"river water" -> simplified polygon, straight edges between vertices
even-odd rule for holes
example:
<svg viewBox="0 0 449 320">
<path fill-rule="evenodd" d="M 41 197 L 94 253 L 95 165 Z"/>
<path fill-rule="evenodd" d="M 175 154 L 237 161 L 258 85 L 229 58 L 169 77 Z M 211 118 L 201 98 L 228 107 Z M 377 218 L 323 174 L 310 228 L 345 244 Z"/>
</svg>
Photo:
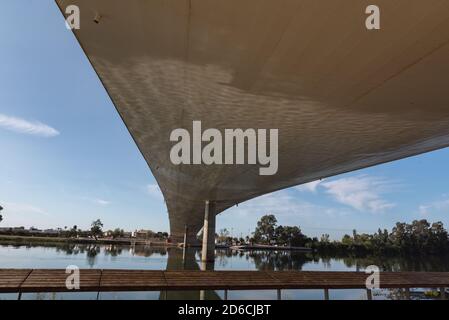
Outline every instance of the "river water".
<svg viewBox="0 0 449 320">
<path fill-rule="evenodd" d="M 70 265 L 75 265 L 80 268 L 117 269 L 177 270 L 183 269 L 200 270 L 200 252 L 196 249 L 189 249 L 184 262 L 182 249 L 176 248 L 158 248 L 147 246 L 101 245 L 59 244 L 23 245 L 0 244 L 0 268 L 65 268 Z M 383 271 L 449 271 L 449 257 L 391 257 L 387 258 L 371 257 L 324 257 L 308 253 L 265 251 L 253 251 L 249 252 L 226 250 L 217 250 L 214 270 L 287 270 L 332 271 L 363 271 L 368 265 L 376 265 Z M 169 299 L 199 299 L 200 291 L 168 291 L 166 295 L 156 292 L 134 292 L 100 293 L 99 299 L 160 299 L 165 296 Z M 21 299 L 97 299 L 97 293 L 24 293 Z M 227 299 L 276 299 L 276 290 L 258 290 L 256 291 L 229 291 Z M 323 290 L 282 290 L 282 299 L 323 299 Z M 330 299 L 366 299 L 366 290 L 330 290 Z M 397 299 L 402 297 L 402 293 L 398 290 L 374 290 L 373 299 Z M 224 295 L 223 291 L 207 291 L 206 299 L 222 299 Z M 18 294 L 0 294 L 0 299 L 16 299 Z M 420 289 L 411 297 L 421 299 L 426 297 L 421 293 L 426 289 Z"/>
</svg>

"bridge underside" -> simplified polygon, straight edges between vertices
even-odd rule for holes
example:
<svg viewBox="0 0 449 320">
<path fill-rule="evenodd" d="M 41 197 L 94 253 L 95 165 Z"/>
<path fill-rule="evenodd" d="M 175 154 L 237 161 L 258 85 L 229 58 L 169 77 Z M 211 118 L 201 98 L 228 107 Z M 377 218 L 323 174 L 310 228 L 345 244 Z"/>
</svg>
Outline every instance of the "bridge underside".
<svg viewBox="0 0 449 320">
<path fill-rule="evenodd" d="M 449 0 L 379 0 L 375 2 L 381 9 L 381 31 L 368 31 L 365 27 L 365 8 L 373 1 L 357 0 L 319 1 L 315 0 L 249 0 L 245 1 L 175 0 L 56 0 L 61 9 L 70 4 L 79 5 L 81 13 L 81 28 L 74 32 L 151 169 L 163 193 L 169 213 L 171 233 L 174 239 L 182 241 L 186 224 L 192 233 L 198 232 L 203 225 L 205 200 L 214 201 L 217 214 L 233 205 L 266 193 L 318 179 L 449 146 Z M 169 159 L 171 130 L 178 128 L 191 129 L 193 120 L 201 120 L 204 128 L 267 128 L 279 128 L 279 170 L 275 176 L 261 176 L 256 165 L 173 165 Z M 101 17 L 99 24 L 93 21 L 96 15 Z"/>
</svg>

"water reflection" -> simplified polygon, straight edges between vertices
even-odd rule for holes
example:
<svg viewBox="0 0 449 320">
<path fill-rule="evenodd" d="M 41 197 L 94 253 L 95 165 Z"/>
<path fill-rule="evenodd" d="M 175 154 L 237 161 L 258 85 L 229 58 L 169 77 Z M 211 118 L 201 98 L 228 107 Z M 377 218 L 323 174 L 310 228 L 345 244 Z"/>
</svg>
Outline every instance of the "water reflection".
<svg viewBox="0 0 449 320">
<path fill-rule="evenodd" d="M 200 262 L 200 251 L 196 248 L 188 248 L 184 253 L 182 249 L 174 247 L 170 248 L 139 245 L 105 245 L 60 243 L 62 244 L 40 244 L 30 243 L 23 245 L 9 243 L 0 245 L 0 268 L 64 268 L 69 265 L 73 264 L 83 268 L 95 268 L 173 270 L 199 270 L 203 267 Z M 369 265 L 377 265 L 383 271 L 449 271 L 449 257 L 445 256 L 414 257 L 381 257 L 369 256 L 361 257 L 339 256 L 320 256 L 310 253 L 279 251 L 245 251 L 217 250 L 215 263 L 207 268 L 218 270 L 289 270 L 362 271 Z M 224 296 L 222 291 L 169 291 L 158 293 L 102 293 L 100 298 L 107 299 L 199 299 L 203 297 L 207 299 L 220 299 Z M 95 295 L 70 293 L 66 294 L 30 294 L 30 299 L 55 299 L 64 298 L 71 299 L 82 298 L 95 299 Z M 289 298 L 322 299 L 322 292 L 315 292 L 304 290 L 291 290 L 284 295 Z M 363 290 L 336 290 L 330 296 L 335 299 L 356 299 L 363 298 Z M 266 297 L 275 298 L 275 294 L 265 293 L 258 291 L 235 292 L 229 297 L 242 298 L 262 298 Z M 375 293 L 376 298 L 389 299 L 395 299 L 402 298 L 404 293 L 400 290 L 384 290 Z"/>
</svg>

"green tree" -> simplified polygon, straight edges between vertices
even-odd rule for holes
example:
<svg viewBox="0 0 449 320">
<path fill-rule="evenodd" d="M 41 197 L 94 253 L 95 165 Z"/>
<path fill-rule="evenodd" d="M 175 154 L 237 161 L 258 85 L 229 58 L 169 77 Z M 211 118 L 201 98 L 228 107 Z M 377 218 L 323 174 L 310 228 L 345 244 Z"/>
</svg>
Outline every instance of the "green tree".
<svg viewBox="0 0 449 320">
<path fill-rule="evenodd" d="M 91 234 L 97 241 L 98 237 L 99 235 L 100 237 L 103 233 L 102 229 L 103 225 L 103 224 L 100 219 L 96 219 L 98 220 L 93 221 L 91 225 Z"/>
<path fill-rule="evenodd" d="M 78 234 L 78 229 L 77 225 L 75 225 L 70 229 L 69 233 L 70 237 L 76 237 Z"/>
<path fill-rule="evenodd" d="M 161 239 L 168 239 L 169 237 L 168 233 L 166 232 L 157 232 L 156 234 L 156 238 Z"/>
<path fill-rule="evenodd" d="M 322 234 L 320 240 L 320 242 L 325 243 L 330 243 L 330 235 L 328 234 Z"/>
<path fill-rule="evenodd" d="M 283 245 L 287 245 L 297 247 L 304 246 L 306 243 L 308 239 L 305 235 L 303 235 L 300 228 L 296 226 L 278 226 L 275 230 L 275 237 L 277 241 L 278 244 Z"/>
<path fill-rule="evenodd" d="M 449 239 L 448 232 L 446 231 L 442 222 L 438 221 L 438 222 L 433 223 L 430 229 L 431 235 L 431 245 L 435 250 L 436 251 L 442 251 L 449 248 Z"/>
<path fill-rule="evenodd" d="M 254 237 L 255 241 L 261 243 L 268 244 L 273 240 L 275 240 L 275 231 L 277 220 L 274 215 L 265 215 L 257 222 L 257 226 L 254 233 Z"/>
<path fill-rule="evenodd" d="M 124 235 L 124 230 L 119 228 L 117 228 L 112 231 L 112 237 L 115 239 L 121 237 L 125 236 Z"/>
<path fill-rule="evenodd" d="M 343 245 L 347 245 L 348 246 L 353 244 L 353 238 L 347 234 L 345 234 L 342 239 L 341 241 Z"/>
<path fill-rule="evenodd" d="M 222 243 L 226 243 L 229 237 L 230 237 L 230 233 L 226 228 L 219 230 L 218 236 L 217 238 L 218 242 Z"/>
<path fill-rule="evenodd" d="M 0 223 L 3 219 L 3 217 L 0 213 Z M 4 207 L 0 206 L 0 212 L 4 209 L 2 208 Z"/>
</svg>

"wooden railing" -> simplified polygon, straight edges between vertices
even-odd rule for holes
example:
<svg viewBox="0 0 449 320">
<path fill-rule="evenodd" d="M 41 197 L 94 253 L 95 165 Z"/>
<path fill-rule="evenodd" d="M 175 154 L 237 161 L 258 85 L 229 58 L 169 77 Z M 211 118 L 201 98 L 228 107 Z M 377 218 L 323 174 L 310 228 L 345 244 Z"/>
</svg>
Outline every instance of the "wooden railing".
<svg viewBox="0 0 449 320">
<path fill-rule="evenodd" d="M 329 289 L 366 289 L 368 299 L 372 299 L 371 289 L 367 289 L 366 281 L 369 274 L 361 272 L 325 272 L 303 271 L 187 271 L 128 270 L 90 269 L 79 269 L 79 288 L 75 289 L 68 287 L 66 281 L 71 274 L 62 269 L 0 269 L 0 293 L 18 293 L 20 298 L 22 293 L 39 292 L 107 292 L 140 291 L 195 290 L 224 290 L 224 296 L 226 300 L 229 290 L 277 290 L 277 297 L 281 300 L 281 289 L 324 289 L 324 299 L 329 299 Z M 399 288 L 404 289 L 406 298 L 410 298 L 410 288 L 439 288 L 441 298 L 445 298 L 445 288 L 449 286 L 449 272 L 380 272 L 379 277 L 379 288 Z"/>
</svg>

